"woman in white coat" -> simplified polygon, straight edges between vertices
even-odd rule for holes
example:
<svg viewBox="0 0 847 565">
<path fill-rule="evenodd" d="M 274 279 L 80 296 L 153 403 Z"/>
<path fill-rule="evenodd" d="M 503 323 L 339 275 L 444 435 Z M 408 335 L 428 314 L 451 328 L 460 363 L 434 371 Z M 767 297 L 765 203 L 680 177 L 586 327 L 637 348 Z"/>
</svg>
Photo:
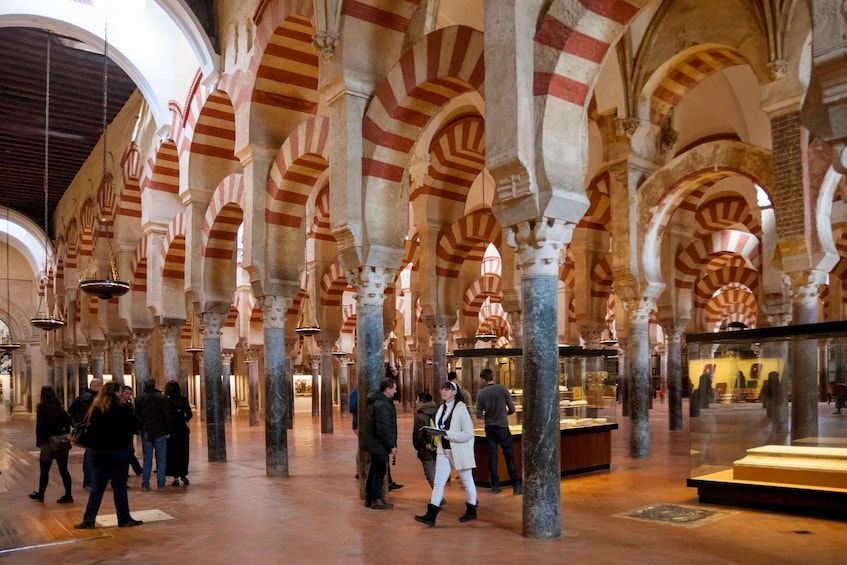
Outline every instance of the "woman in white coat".
<svg viewBox="0 0 847 565">
<path fill-rule="evenodd" d="M 439 504 L 443 499 L 444 489 L 452 469 L 456 470 L 467 494 L 466 511 L 458 520 L 464 522 L 477 519 L 477 493 L 471 469 L 475 468 L 473 425 L 469 411 L 455 382 L 447 381 L 441 387 L 441 396 L 443 401 L 434 418 L 437 438 L 436 466 L 431 499 L 424 516 L 415 516 L 416 520 L 430 526 L 435 526 L 436 517 L 440 509 Z"/>
</svg>

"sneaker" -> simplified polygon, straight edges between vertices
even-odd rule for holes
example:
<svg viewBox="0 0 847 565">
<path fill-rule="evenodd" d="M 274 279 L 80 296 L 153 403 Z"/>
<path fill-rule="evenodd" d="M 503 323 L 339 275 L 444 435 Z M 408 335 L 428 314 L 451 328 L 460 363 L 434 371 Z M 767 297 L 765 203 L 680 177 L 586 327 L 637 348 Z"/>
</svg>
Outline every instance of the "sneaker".
<svg viewBox="0 0 847 565">
<path fill-rule="evenodd" d="M 395 482 L 393 482 L 389 485 L 388 490 L 391 491 L 398 490 L 404 487 L 404 484 L 400 484 Z"/>
</svg>

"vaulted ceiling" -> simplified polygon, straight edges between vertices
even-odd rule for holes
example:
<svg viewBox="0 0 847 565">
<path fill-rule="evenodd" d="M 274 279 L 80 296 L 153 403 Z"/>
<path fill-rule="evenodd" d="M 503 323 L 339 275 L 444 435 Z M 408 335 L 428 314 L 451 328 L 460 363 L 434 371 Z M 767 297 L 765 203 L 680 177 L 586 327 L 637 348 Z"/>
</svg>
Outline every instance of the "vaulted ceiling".
<svg viewBox="0 0 847 565">
<path fill-rule="evenodd" d="M 7 27 L 0 27 L 0 205 L 6 205 L 28 216 L 39 225 L 44 226 L 45 115 L 48 31 L 39 29 Z M 103 122 L 104 65 L 103 45 L 87 46 L 75 40 L 52 35 L 50 48 L 49 141 L 48 218 L 101 137 Z M 111 122 L 136 88 L 130 78 L 113 62 L 108 61 L 107 123 Z"/>
</svg>

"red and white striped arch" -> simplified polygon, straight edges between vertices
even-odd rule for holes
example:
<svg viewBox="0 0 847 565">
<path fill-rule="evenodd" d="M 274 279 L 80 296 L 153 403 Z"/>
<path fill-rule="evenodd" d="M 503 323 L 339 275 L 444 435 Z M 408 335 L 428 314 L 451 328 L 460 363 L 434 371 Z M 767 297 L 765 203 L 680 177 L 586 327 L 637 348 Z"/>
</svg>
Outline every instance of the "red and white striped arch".
<svg viewBox="0 0 847 565">
<path fill-rule="evenodd" d="M 329 119 L 321 117 L 315 117 L 307 120 L 294 130 L 282 145 L 271 168 L 267 185 L 267 192 L 270 202 L 265 214 L 265 220 L 270 225 L 294 228 L 300 228 L 305 214 L 305 205 L 318 179 L 328 166 L 328 153 Z"/>
<path fill-rule="evenodd" d="M 243 210 L 246 209 L 244 181 L 243 175 L 235 174 L 225 178 L 215 191 L 204 216 L 203 225 L 204 242 L 203 254 L 205 258 L 234 260 L 237 246 L 237 231 L 243 219 Z"/>
<path fill-rule="evenodd" d="M 580 227 L 608 232 L 611 219 L 609 192 L 610 173 L 605 169 L 593 177 L 586 190 L 586 193 L 589 199 L 590 206 L 587 212 L 578 225 Z"/>
<path fill-rule="evenodd" d="M 114 180 L 111 173 L 106 173 L 103 177 L 97 192 L 97 202 L 101 220 L 105 219 L 105 225 L 101 225 L 99 229 L 104 229 L 111 230 L 111 226 L 115 218 L 117 195 Z"/>
<path fill-rule="evenodd" d="M 147 243 L 147 237 L 141 237 L 134 251 L 131 264 L 131 272 L 130 279 L 132 291 L 146 294 L 147 288 L 147 252 L 148 248 Z"/>
<path fill-rule="evenodd" d="M 93 201 L 89 198 L 83 204 L 80 210 L 79 217 L 81 230 L 80 235 L 80 256 L 89 256 L 91 255 L 94 236 L 95 224 L 97 220 L 97 208 Z"/>
<path fill-rule="evenodd" d="M 464 26 L 455 26 L 435 30 L 403 54 L 397 64 L 392 68 L 372 99 L 363 121 L 364 152 L 363 176 L 399 185 L 403 178 L 410 157 L 410 153 L 422 130 L 441 107 L 457 96 L 475 90 L 482 91 L 484 74 L 484 49 L 482 33 Z"/>
<path fill-rule="evenodd" d="M 180 153 L 186 153 L 192 156 L 192 161 L 197 157 L 210 157 L 237 162 L 234 152 L 235 138 L 235 119 L 233 106 L 227 94 L 220 90 L 210 93 L 203 87 L 198 87 L 191 99 L 183 130 L 183 135 L 180 145 Z"/>
<path fill-rule="evenodd" d="M 731 67 L 749 64 L 746 58 L 735 49 L 722 45 L 698 45 L 677 55 L 659 70 L 658 83 L 649 94 L 649 122 L 656 126 L 661 126 L 670 109 L 678 105 L 684 96 L 711 75 Z"/>
<path fill-rule="evenodd" d="M 161 251 L 162 277 L 166 278 L 185 279 L 186 231 L 186 223 L 185 214 L 181 212 L 174 217 L 168 226 Z"/>
<path fill-rule="evenodd" d="M 420 258 L 420 244 L 419 237 L 417 234 L 412 239 L 408 238 L 404 240 L 405 253 L 403 261 L 403 266 L 411 264 L 412 266 L 412 270 L 418 270 Z"/>
<path fill-rule="evenodd" d="M 444 211 L 447 218 L 454 218 L 463 210 L 467 196 L 474 182 L 484 167 L 485 136 L 484 121 L 478 116 L 470 116 L 460 118 L 450 123 L 436 135 L 430 146 L 430 160 L 429 175 L 433 182 L 421 186 L 409 196 L 412 201 L 419 196 L 428 195 L 436 198 L 430 205 Z"/>
<path fill-rule="evenodd" d="M 356 328 L 356 303 L 353 302 L 344 306 L 342 312 L 342 326 L 341 333 L 346 334 L 355 334 Z"/>
<path fill-rule="evenodd" d="M 502 232 L 498 222 L 488 209 L 478 209 L 461 219 L 450 227 L 440 238 L 436 252 L 436 275 L 451 278 L 457 277 L 465 260 L 475 260 L 482 261 L 487 244 L 492 243 L 497 247 L 501 247 L 501 240 Z"/>
<path fill-rule="evenodd" d="M 758 271 L 760 259 L 760 243 L 757 237 L 749 233 L 736 230 L 721 230 L 695 240 L 690 244 L 676 257 L 676 289 L 691 289 L 704 267 L 714 256 L 724 254 L 736 254 L 744 259 L 747 267 Z"/>
<path fill-rule="evenodd" d="M 741 266 L 734 266 L 710 271 L 698 281 L 695 288 L 694 305 L 695 309 L 705 307 L 715 293 L 722 289 L 738 286 L 746 289 L 755 294 L 758 290 L 759 284 L 759 273 L 752 269 Z"/>
<path fill-rule="evenodd" d="M 76 269 L 78 265 L 78 261 L 79 235 L 77 227 L 78 225 L 76 219 L 72 219 L 69 223 L 65 231 L 64 239 L 65 243 L 67 267 L 69 269 Z"/>
<path fill-rule="evenodd" d="M 179 193 L 179 159 L 177 145 L 174 141 L 169 139 L 161 142 L 154 155 L 149 158 L 145 172 L 140 184 L 142 192 L 148 189 L 175 195 Z"/>
<path fill-rule="evenodd" d="M 737 225 L 741 225 L 754 234 L 761 235 L 761 225 L 758 217 L 752 213 L 746 200 L 738 194 L 728 194 L 709 200 L 697 209 L 695 235 L 702 235 L 726 228 L 730 228 Z"/>
<path fill-rule="evenodd" d="M 141 158 L 136 142 L 131 140 L 121 160 L 121 166 L 123 185 L 123 189 L 120 194 L 116 215 L 131 218 L 141 218 L 141 192 L 139 183 L 139 179 L 141 170 Z"/>
<path fill-rule="evenodd" d="M 339 261 L 335 261 L 325 272 L 321 280 L 321 304 L 326 307 L 339 307 L 342 305 L 343 293 L 349 286 L 344 272 Z"/>
<path fill-rule="evenodd" d="M 601 298 L 605 300 L 612 291 L 614 281 L 610 263 L 611 258 L 608 253 L 595 265 L 591 272 L 591 285 L 590 294 L 592 298 Z"/>
<path fill-rule="evenodd" d="M 462 315 L 468 317 L 477 316 L 486 300 L 490 299 L 491 302 L 500 303 L 502 299 L 501 277 L 493 275 L 479 277 L 465 292 L 462 303 Z"/>
<path fill-rule="evenodd" d="M 706 325 L 712 331 L 717 331 L 723 323 L 740 322 L 751 328 L 756 327 L 758 307 L 755 295 L 747 290 L 740 288 L 732 288 L 715 296 L 706 307 L 705 313 Z"/>
</svg>

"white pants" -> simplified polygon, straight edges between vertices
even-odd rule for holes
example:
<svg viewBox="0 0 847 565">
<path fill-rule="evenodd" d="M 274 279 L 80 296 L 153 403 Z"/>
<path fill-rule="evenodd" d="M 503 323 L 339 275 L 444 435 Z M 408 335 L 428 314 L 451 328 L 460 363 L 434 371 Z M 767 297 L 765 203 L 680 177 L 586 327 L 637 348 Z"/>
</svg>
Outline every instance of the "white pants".
<svg viewBox="0 0 847 565">
<path fill-rule="evenodd" d="M 444 488 L 450 476 L 453 465 L 452 451 L 448 449 L 436 455 L 436 467 L 433 488 L 430 503 L 435 506 L 439 506 L 444 496 Z M 472 469 L 456 470 L 467 494 L 467 502 L 472 505 L 477 505 L 477 493 L 473 478 Z"/>
</svg>

